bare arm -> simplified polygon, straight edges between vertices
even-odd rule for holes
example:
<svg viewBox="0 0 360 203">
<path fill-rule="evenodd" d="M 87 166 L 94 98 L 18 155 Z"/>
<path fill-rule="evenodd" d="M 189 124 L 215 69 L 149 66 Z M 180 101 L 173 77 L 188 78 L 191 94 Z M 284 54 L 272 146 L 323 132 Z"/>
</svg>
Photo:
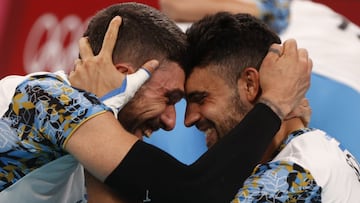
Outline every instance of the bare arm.
<svg viewBox="0 0 360 203">
<path fill-rule="evenodd" d="M 93 117 L 78 127 L 66 143 L 65 148 L 68 152 L 74 155 L 84 166 L 88 171 L 98 179 L 102 181 L 106 178 L 121 161 L 133 145 L 138 139 L 126 131 L 109 111 Z M 95 56 L 86 38 L 82 38 L 79 43 L 80 49 L 80 53 L 82 60 L 78 60 L 74 69 L 70 74 L 69 79 L 73 86 L 91 91 L 99 96 L 103 96 L 108 92 L 120 86 L 126 76 L 117 70 L 112 61 L 112 53 L 117 38 L 117 34 L 122 21 L 120 16 L 116 16 L 110 23 L 109 28 L 105 35 L 102 48 L 99 54 Z M 154 70 L 150 68 L 149 71 Z"/>
<path fill-rule="evenodd" d="M 138 139 L 129 133 L 124 129 L 110 112 L 106 112 L 88 120 L 77 129 L 69 139 L 65 147 L 68 152 L 76 157 L 84 166 L 87 170 L 97 178 L 102 181 L 111 173 L 122 160 L 133 145 Z"/>
<path fill-rule="evenodd" d="M 104 113 L 90 119 L 79 127 L 69 139 L 65 148 L 72 154 L 98 179 L 102 181 L 107 180 L 109 185 L 120 192 L 134 184 L 136 188 L 135 193 L 142 193 L 143 189 L 153 188 L 154 195 L 158 194 L 157 198 L 161 198 L 165 195 L 170 198 L 178 194 L 169 187 L 175 183 L 182 183 L 184 192 L 188 192 L 184 197 L 190 197 L 200 189 L 206 192 L 206 188 L 210 187 L 209 180 L 222 180 L 222 176 L 218 179 L 218 175 L 225 174 L 231 178 L 239 173 L 246 177 L 246 173 L 239 172 L 244 168 L 251 170 L 254 161 L 243 155 L 248 152 L 245 148 L 229 147 L 231 143 L 235 145 L 244 141 L 242 136 L 235 136 L 240 133 L 249 139 L 247 146 L 251 146 L 266 135 L 269 140 L 276 132 L 280 123 L 278 117 L 268 110 L 262 108 L 262 116 L 255 112 L 247 119 L 249 123 L 241 125 L 234 131 L 234 136 L 228 136 L 228 142 L 223 141 L 206 156 L 193 165 L 191 174 L 184 172 L 186 168 L 174 159 L 168 156 L 163 152 L 138 141 L 134 136 L 124 130 L 111 113 Z M 265 59 L 261 71 L 275 72 L 271 74 L 267 73 L 260 74 L 263 90 L 262 102 L 267 104 L 282 118 L 289 113 L 304 95 L 308 87 L 311 69 L 311 62 L 306 54 L 300 54 L 295 42 L 289 42 L 284 45 L 284 50 L 280 49 L 280 55 L 269 53 Z M 236 171 L 222 172 L 228 169 L 234 168 L 234 163 L 240 164 Z M 218 157 L 234 157 L 222 165 L 224 159 Z M 214 166 L 213 170 L 207 170 L 205 166 Z M 193 177 L 194 172 L 205 172 Z M 259 119 L 264 119 L 259 128 Z M 265 120 L 263 114 L 268 115 Z M 191 179 L 182 179 L 177 177 L 182 177 Z M 206 196 L 204 193 L 199 199 Z M 237 156 L 232 156 L 234 151 Z M 164 194 L 164 189 L 169 192 Z M 184 186 L 192 186 L 188 188 Z"/>
<path fill-rule="evenodd" d="M 126 80 L 124 80 L 126 76 L 115 67 L 111 58 L 119 27 L 121 23 L 121 18 L 117 17 L 111 21 L 101 50 L 98 55 L 94 56 L 91 48 L 86 37 L 79 40 L 79 46 L 81 59 L 76 60 L 74 69 L 70 74 L 70 80 L 73 86 L 93 93 L 100 97 L 105 96 L 124 85 L 123 83 L 127 83 L 125 92 L 122 95 L 108 99 L 104 101 L 106 105 L 111 106 L 116 116 L 116 110 L 113 109 L 121 108 L 119 101 L 124 104 L 133 96 L 135 92 L 145 81 L 147 76 L 139 71 L 130 75 Z M 86 171 L 85 176 L 89 203 L 94 202 L 120 203 L 125 202 L 109 188 L 92 175 Z M 150 73 L 152 73 L 159 63 L 153 59 L 142 66 L 145 69 Z M 73 144 L 72 141 L 69 142 Z"/>
</svg>

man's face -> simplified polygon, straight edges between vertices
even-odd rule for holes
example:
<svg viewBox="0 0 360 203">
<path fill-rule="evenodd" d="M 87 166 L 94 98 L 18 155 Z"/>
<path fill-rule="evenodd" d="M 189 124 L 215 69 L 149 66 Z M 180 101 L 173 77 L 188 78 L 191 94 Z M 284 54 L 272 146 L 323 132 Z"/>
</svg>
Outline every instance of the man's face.
<svg viewBox="0 0 360 203">
<path fill-rule="evenodd" d="M 214 145 L 217 141 L 225 135 L 240 122 L 251 107 L 247 102 L 240 98 L 238 89 L 235 87 L 230 87 L 223 79 L 207 68 L 195 68 L 187 80 L 185 87 L 186 91 L 187 105 L 185 119 L 185 125 L 188 126 L 196 125 L 197 128 L 205 133 L 207 146 L 210 147 Z"/>
<path fill-rule="evenodd" d="M 185 76 L 184 72 L 177 63 L 171 62 L 163 62 L 157 70 L 152 75 L 148 82 L 141 87 L 130 102 L 118 113 L 118 118 L 126 129 L 141 139 L 143 135 L 150 136 L 152 132 L 161 128 L 165 130 L 171 130 L 174 128 L 176 120 L 175 104 L 184 96 L 184 86 Z"/>
</svg>

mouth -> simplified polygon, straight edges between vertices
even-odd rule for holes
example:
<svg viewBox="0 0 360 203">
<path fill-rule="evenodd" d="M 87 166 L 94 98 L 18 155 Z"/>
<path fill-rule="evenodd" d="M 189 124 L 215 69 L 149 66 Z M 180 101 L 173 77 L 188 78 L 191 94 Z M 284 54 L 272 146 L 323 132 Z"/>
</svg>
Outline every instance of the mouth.
<svg viewBox="0 0 360 203">
<path fill-rule="evenodd" d="M 155 131 L 159 130 L 161 126 L 160 122 L 156 119 L 149 119 L 144 122 L 143 122 L 138 125 L 134 126 L 133 130 L 129 131 L 132 132 L 134 132 L 135 136 L 139 138 L 141 140 L 143 140 L 143 137 L 150 138 Z"/>
</svg>

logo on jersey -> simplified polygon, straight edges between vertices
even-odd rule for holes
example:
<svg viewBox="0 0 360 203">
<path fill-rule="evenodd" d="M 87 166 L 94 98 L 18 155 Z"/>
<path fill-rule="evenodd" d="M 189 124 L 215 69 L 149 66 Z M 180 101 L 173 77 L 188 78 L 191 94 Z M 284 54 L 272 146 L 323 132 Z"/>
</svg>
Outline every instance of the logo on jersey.
<svg viewBox="0 0 360 203">
<path fill-rule="evenodd" d="M 144 198 L 143 203 L 147 202 L 151 202 L 151 200 L 149 196 L 149 190 L 146 190 L 146 193 Z"/>
</svg>

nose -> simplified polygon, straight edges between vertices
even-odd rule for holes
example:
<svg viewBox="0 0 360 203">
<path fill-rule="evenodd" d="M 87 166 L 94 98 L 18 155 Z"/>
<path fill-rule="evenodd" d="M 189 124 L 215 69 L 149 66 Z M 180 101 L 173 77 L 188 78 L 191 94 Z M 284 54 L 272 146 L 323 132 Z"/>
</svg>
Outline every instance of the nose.
<svg viewBox="0 0 360 203">
<path fill-rule="evenodd" d="M 167 131 L 173 130 L 175 126 L 176 122 L 176 115 L 175 106 L 173 105 L 168 105 L 165 109 L 165 111 L 161 114 L 160 119 L 163 124 L 163 129 Z"/>
<path fill-rule="evenodd" d="M 186 107 L 185 118 L 184 122 L 185 126 L 190 127 L 200 120 L 201 117 L 198 105 L 193 103 L 188 103 Z"/>
</svg>

